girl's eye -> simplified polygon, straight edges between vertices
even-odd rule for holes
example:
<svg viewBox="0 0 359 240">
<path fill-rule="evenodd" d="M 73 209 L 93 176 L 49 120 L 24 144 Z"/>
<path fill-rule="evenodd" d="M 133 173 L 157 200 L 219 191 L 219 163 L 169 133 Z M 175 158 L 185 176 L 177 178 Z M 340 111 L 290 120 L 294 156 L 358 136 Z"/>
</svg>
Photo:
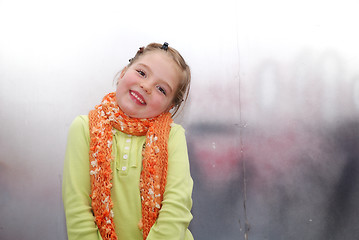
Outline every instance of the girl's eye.
<svg viewBox="0 0 359 240">
<path fill-rule="evenodd" d="M 160 86 L 156 86 L 159 91 L 163 94 L 166 95 L 166 93 L 165 89 L 164 89 Z"/>
<path fill-rule="evenodd" d="M 145 72 L 144 72 L 141 70 L 136 70 L 141 76 L 145 77 L 146 76 Z"/>
</svg>

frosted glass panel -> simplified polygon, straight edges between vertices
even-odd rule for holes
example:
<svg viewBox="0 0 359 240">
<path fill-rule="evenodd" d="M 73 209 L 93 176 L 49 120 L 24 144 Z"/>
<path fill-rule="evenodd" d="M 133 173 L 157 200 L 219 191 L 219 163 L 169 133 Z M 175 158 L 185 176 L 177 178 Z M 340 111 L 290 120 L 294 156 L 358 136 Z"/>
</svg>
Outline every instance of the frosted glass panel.
<svg viewBox="0 0 359 240">
<path fill-rule="evenodd" d="M 193 219 L 190 228 L 196 240 L 261 239 L 353 239 L 359 235 L 359 176 L 359 69 L 359 36 L 354 30 L 358 21 L 357 4 L 353 1 L 181 1 L 170 3 L 166 1 L 44 1 L 2 0 L 0 4 L 0 199 L 0 239 L 67 239 L 61 195 L 62 170 L 68 128 L 75 116 L 88 113 L 101 99 L 104 94 L 115 90 L 114 77 L 140 47 L 151 42 L 167 42 L 181 52 L 192 68 L 192 82 L 190 98 L 185 109 L 176 120 L 186 128 L 192 175 L 195 182 L 193 196 Z"/>
</svg>

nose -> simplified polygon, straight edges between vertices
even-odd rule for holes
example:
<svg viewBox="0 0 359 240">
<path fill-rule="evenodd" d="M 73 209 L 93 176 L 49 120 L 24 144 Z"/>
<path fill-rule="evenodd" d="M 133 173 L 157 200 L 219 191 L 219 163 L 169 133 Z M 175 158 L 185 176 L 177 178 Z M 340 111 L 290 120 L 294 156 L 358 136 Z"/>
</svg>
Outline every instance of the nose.
<svg viewBox="0 0 359 240">
<path fill-rule="evenodd" d="M 146 93 L 150 94 L 152 90 L 150 89 L 152 89 L 152 85 L 150 81 L 151 80 L 146 79 L 148 80 L 145 80 L 141 81 L 140 86 Z"/>
</svg>

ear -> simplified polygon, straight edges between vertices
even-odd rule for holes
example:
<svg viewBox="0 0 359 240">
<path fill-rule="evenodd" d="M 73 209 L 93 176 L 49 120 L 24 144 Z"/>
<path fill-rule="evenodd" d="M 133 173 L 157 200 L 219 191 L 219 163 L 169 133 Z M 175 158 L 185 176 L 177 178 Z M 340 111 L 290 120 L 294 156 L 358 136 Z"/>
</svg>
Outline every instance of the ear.
<svg viewBox="0 0 359 240">
<path fill-rule="evenodd" d="M 119 79 L 120 78 L 122 78 L 125 74 L 128 68 L 127 67 L 127 66 L 122 69 Z"/>
<path fill-rule="evenodd" d="M 120 79 L 122 79 L 126 72 L 128 68 L 126 67 L 128 66 L 124 67 L 121 71 L 121 72 L 118 77 L 117 80 L 116 85 L 118 85 Z"/>
</svg>

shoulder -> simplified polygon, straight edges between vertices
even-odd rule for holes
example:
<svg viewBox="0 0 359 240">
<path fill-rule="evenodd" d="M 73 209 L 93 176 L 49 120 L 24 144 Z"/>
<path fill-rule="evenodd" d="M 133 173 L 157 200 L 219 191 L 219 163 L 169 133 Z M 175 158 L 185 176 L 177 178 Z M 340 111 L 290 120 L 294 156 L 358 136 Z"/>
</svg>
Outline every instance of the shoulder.
<svg viewBox="0 0 359 240">
<path fill-rule="evenodd" d="M 186 142 L 185 130 L 181 125 L 172 123 L 169 137 L 168 144 L 169 153 L 171 153 L 173 151 L 178 150 L 184 148 L 186 148 L 187 143 Z"/>
<path fill-rule="evenodd" d="M 185 130 L 181 125 L 174 123 L 172 123 L 171 126 L 170 134 L 170 138 L 175 135 L 179 134 L 183 134 L 183 135 L 185 134 Z"/>
<path fill-rule="evenodd" d="M 73 121 L 71 125 L 88 125 L 89 120 L 88 115 L 80 115 L 76 117 Z"/>
<path fill-rule="evenodd" d="M 70 131 L 74 130 L 78 129 L 76 130 L 83 129 L 88 129 L 89 124 L 89 120 L 87 115 L 80 115 L 76 117 L 72 122 L 70 126 Z"/>
<path fill-rule="evenodd" d="M 87 115 L 80 115 L 76 117 L 72 122 L 69 129 L 69 137 L 73 137 L 78 138 L 76 137 L 83 136 L 88 137 L 89 135 L 89 120 Z"/>
<path fill-rule="evenodd" d="M 175 133 L 179 131 L 179 132 L 183 132 L 184 134 L 185 130 L 182 126 L 182 125 L 176 123 L 172 123 L 171 125 L 171 129 L 170 134 L 171 134 Z"/>
</svg>

